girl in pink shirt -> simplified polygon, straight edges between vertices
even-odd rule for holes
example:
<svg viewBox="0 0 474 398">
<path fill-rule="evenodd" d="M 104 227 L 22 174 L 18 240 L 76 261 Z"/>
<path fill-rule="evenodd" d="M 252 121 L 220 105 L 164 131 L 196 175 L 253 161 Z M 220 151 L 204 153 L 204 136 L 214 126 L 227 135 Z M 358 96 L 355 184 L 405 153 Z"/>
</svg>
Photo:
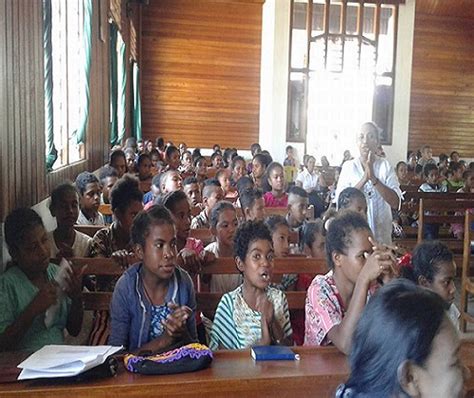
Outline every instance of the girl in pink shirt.
<svg viewBox="0 0 474 398">
<path fill-rule="evenodd" d="M 286 188 L 286 183 L 284 169 L 282 165 L 276 162 L 272 162 L 267 168 L 266 171 L 267 181 L 271 189 L 270 191 L 264 194 L 265 207 L 288 207 L 288 195 L 285 190 Z"/>
</svg>

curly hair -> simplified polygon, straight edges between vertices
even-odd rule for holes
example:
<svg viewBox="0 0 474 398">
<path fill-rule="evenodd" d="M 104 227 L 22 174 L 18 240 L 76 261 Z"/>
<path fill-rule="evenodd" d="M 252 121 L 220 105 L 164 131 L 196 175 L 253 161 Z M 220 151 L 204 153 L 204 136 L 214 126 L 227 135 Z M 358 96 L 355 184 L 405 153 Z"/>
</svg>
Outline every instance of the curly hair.
<svg viewBox="0 0 474 398">
<path fill-rule="evenodd" d="M 76 188 L 80 195 L 82 196 L 86 190 L 87 185 L 92 183 L 96 183 L 100 184 L 98 179 L 94 174 L 87 171 L 85 171 L 81 173 L 76 177 L 75 184 Z"/>
<path fill-rule="evenodd" d="M 13 251 L 18 248 L 20 242 L 24 242 L 25 234 L 36 226 L 44 226 L 42 219 L 35 211 L 29 208 L 19 208 L 14 210 L 6 217 L 4 227 L 5 241 L 7 245 L 10 255 L 12 255 Z"/>
<path fill-rule="evenodd" d="M 55 187 L 51 193 L 50 200 L 49 208 L 52 209 L 57 208 L 61 200 L 66 193 L 72 193 L 76 195 L 77 195 L 77 191 L 73 184 L 69 182 L 64 182 Z"/>
<path fill-rule="evenodd" d="M 160 204 L 164 206 L 166 208 L 173 214 L 178 203 L 184 200 L 188 202 L 188 198 L 186 194 L 181 190 L 176 191 L 170 192 L 161 197 L 161 198 Z"/>
<path fill-rule="evenodd" d="M 209 216 L 209 223 L 211 228 L 216 228 L 218 223 L 220 214 L 225 210 L 231 210 L 235 211 L 235 207 L 234 206 L 231 202 L 223 200 L 224 201 L 219 201 L 212 209 Z"/>
<path fill-rule="evenodd" d="M 263 221 L 245 221 L 240 225 L 235 234 L 234 239 L 234 256 L 239 258 L 243 261 L 246 257 L 250 244 L 258 240 L 268 240 L 273 247 L 272 239 L 270 231 Z"/>
<path fill-rule="evenodd" d="M 351 204 L 354 199 L 359 199 L 364 202 L 366 202 L 366 199 L 364 193 L 360 190 L 356 188 L 352 187 L 348 187 L 343 190 L 339 195 L 337 204 L 337 208 L 340 210 L 348 208 Z"/>
<path fill-rule="evenodd" d="M 110 193 L 110 200 L 112 211 L 118 210 L 123 213 L 130 205 L 134 201 L 143 202 L 143 192 L 139 188 L 139 183 L 137 179 L 126 175 L 123 177 L 115 184 Z"/>
<path fill-rule="evenodd" d="M 131 230 L 131 242 L 145 247 L 145 242 L 150 232 L 151 226 L 164 225 L 174 225 L 173 217 L 169 210 L 160 205 L 154 205 L 147 211 L 142 211 L 134 218 Z"/>
<path fill-rule="evenodd" d="M 352 243 L 352 234 L 354 231 L 363 230 L 371 231 L 367 222 L 363 216 L 353 211 L 346 211 L 334 217 L 328 227 L 326 238 L 326 248 L 327 264 L 330 269 L 334 269 L 335 264 L 332 257 L 333 253 L 345 253 Z"/>
</svg>

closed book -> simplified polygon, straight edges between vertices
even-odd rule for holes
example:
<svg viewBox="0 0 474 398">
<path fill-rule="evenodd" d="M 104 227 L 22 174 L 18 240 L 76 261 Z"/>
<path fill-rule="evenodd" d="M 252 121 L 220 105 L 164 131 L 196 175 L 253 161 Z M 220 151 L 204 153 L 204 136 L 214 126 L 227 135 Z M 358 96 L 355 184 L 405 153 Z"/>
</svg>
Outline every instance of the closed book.
<svg viewBox="0 0 474 398">
<path fill-rule="evenodd" d="M 258 361 L 281 360 L 299 360 L 300 356 L 292 351 L 290 347 L 273 345 L 274 346 L 255 346 L 251 348 L 251 355 L 254 360 Z"/>
</svg>

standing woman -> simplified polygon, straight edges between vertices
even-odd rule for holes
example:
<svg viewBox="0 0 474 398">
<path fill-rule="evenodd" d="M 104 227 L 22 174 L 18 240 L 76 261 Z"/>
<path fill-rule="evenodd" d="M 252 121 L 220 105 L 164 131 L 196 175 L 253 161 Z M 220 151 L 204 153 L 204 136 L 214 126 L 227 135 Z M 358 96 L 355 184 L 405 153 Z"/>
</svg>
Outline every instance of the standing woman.
<svg viewBox="0 0 474 398">
<path fill-rule="evenodd" d="M 374 122 L 367 122 L 362 125 L 360 132 L 357 136 L 357 140 L 360 152 L 360 156 L 344 163 L 339 179 L 336 192 L 336 202 L 340 193 L 347 187 L 354 187 L 364 192 L 367 202 L 368 208 L 367 210 L 368 222 L 374 234 L 376 242 L 387 244 L 391 244 L 392 222 L 392 214 L 391 209 L 398 209 L 401 197 L 401 193 L 398 179 L 393 168 L 387 160 L 375 155 L 376 150 L 379 143 L 379 128 Z"/>
</svg>

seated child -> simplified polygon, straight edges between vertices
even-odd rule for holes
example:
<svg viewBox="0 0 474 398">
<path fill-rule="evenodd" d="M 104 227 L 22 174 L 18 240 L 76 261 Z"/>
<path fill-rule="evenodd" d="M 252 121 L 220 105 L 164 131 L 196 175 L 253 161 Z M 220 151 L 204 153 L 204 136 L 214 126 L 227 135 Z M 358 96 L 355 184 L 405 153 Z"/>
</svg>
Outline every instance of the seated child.
<svg viewBox="0 0 474 398">
<path fill-rule="evenodd" d="M 256 187 L 262 188 L 262 180 L 264 177 L 267 166 L 271 163 L 271 158 L 264 154 L 258 153 L 260 154 L 256 154 L 252 160 L 252 171 L 251 176 L 253 180 Z"/>
<path fill-rule="evenodd" d="M 399 162 L 398 162 L 395 169 L 397 177 L 399 181 L 400 185 L 410 185 L 410 180 L 408 177 L 408 167 L 406 163 L 407 162 L 401 161 Z"/>
<path fill-rule="evenodd" d="M 239 197 L 240 202 L 243 215 L 246 221 L 263 221 L 265 217 L 265 204 L 263 198 L 263 194 L 260 189 L 256 188 L 249 187 L 240 192 Z"/>
<path fill-rule="evenodd" d="M 108 344 L 122 346 L 129 352 L 151 351 L 152 352 L 169 350 L 179 344 L 185 344 L 195 341 L 197 337 L 195 319 L 196 301 L 193 285 L 188 273 L 176 265 L 176 234 L 172 216 L 163 206 L 154 206 L 147 212 L 140 212 L 133 222 L 131 230 L 131 237 L 135 252 L 140 261 L 128 269 L 119 280 L 114 290 L 111 306 L 111 330 Z"/>
<path fill-rule="evenodd" d="M 212 167 L 218 170 L 222 169 L 224 166 L 224 164 L 222 156 L 219 152 L 214 152 L 211 156 L 210 160 L 211 160 Z"/>
<path fill-rule="evenodd" d="M 474 170 L 472 169 L 467 169 L 463 174 L 463 179 L 464 183 L 463 187 L 456 192 L 461 193 L 474 193 Z"/>
<path fill-rule="evenodd" d="M 237 208 L 241 208 L 241 206 L 240 197 L 243 191 L 248 188 L 252 188 L 255 186 L 253 180 L 248 176 L 242 176 L 238 181 L 235 188 L 236 188 L 238 196 L 233 205 Z"/>
<path fill-rule="evenodd" d="M 118 177 L 119 178 L 121 178 L 127 171 L 127 166 L 125 154 L 122 150 L 115 150 L 111 152 L 109 160 L 109 165 L 117 171 Z"/>
<path fill-rule="evenodd" d="M 338 210 L 347 210 L 354 211 L 358 213 L 367 219 L 367 202 L 364 193 L 360 190 L 356 188 L 352 187 L 348 187 L 341 191 L 338 200 L 337 206 Z"/>
<path fill-rule="evenodd" d="M 463 383 L 469 376 L 469 371 L 463 366 L 459 352 L 459 338 L 447 317 L 441 299 L 434 294 L 403 279 L 399 279 L 382 288 L 368 304 L 361 317 L 354 334 L 351 355 L 349 359 L 351 371 L 348 381 L 337 389 L 335 398 L 378 397 L 463 397 Z"/>
<path fill-rule="evenodd" d="M 166 148 L 164 160 L 167 165 L 166 171 L 167 170 L 178 170 L 178 169 L 180 165 L 180 154 L 179 149 L 172 145 L 171 145 Z"/>
<path fill-rule="evenodd" d="M 286 157 L 283 164 L 285 166 L 296 167 L 296 162 L 294 156 L 294 152 L 293 154 L 294 148 L 290 145 L 286 147 Z"/>
<path fill-rule="evenodd" d="M 162 160 L 159 152 L 156 148 L 154 148 L 149 152 L 150 156 L 152 165 L 152 174 L 156 174 L 158 171 L 158 162 L 162 162 L 160 161 Z"/>
<path fill-rule="evenodd" d="M 326 245 L 327 261 L 330 271 L 324 275 L 317 275 L 308 289 L 306 303 L 305 338 L 304 345 L 327 345 L 332 343 L 341 351 L 347 355 L 350 351 L 352 336 L 359 318 L 365 306 L 370 291 L 374 289 L 376 281 L 382 276 L 385 283 L 392 277 L 395 261 L 389 249 L 374 242 L 372 233 L 366 220 L 361 215 L 351 211 L 347 211 L 336 216 L 329 224 L 326 236 Z"/>
<path fill-rule="evenodd" d="M 131 174 L 132 174 L 136 173 L 136 154 L 133 148 L 125 148 L 124 150 L 127 166 L 127 172 Z"/>
<path fill-rule="evenodd" d="M 284 170 L 280 163 L 273 162 L 266 168 L 266 180 L 269 187 L 267 187 L 268 191 L 264 195 L 265 207 L 288 207 L 288 196 L 285 191 L 286 185 Z"/>
<path fill-rule="evenodd" d="M 136 164 L 137 166 L 137 176 L 139 181 L 142 182 L 150 182 L 151 184 L 152 175 L 151 166 L 152 168 L 151 159 L 148 153 L 143 153 L 138 156 Z"/>
<path fill-rule="evenodd" d="M 232 158 L 231 167 L 231 185 L 235 187 L 239 179 L 245 175 L 246 173 L 246 164 L 244 158 L 240 156 L 236 156 Z"/>
<path fill-rule="evenodd" d="M 225 294 L 218 305 L 211 332 L 209 345 L 212 350 L 223 349 L 244 349 L 256 345 L 292 345 L 292 334 L 287 301 L 283 292 L 270 286 L 273 269 L 273 252 L 272 241 L 269 231 L 262 222 L 245 221 L 238 229 L 235 236 L 235 259 L 237 267 L 243 276 L 243 283 L 233 291 Z"/>
<path fill-rule="evenodd" d="M 202 192 L 202 202 L 204 209 L 196 216 L 192 219 L 191 226 L 192 229 L 205 228 L 209 228 L 210 225 L 209 220 L 209 216 L 212 209 L 216 204 L 224 198 L 224 194 L 222 189 L 218 180 L 214 179 L 209 179 L 205 181 L 204 186 Z"/>
<path fill-rule="evenodd" d="M 429 145 L 423 145 L 420 151 L 421 151 L 421 156 L 419 160 L 418 159 L 418 164 L 422 166 L 423 167 L 427 164 L 432 164 L 436 165 L 436 162 L 432 157 L 433 154 L 432 149 Z"/>
<path fill-rule="evenodd" d="M 81 292 L 81 271 L 74 270 L 65 281 L 67 286 L 65 292 L 60 292 L 54 279 L 60 267 L 49 262 L 51 249 L 49 239 L 40 217 L 33 209 L 20 208 L 13 211 L 6 217 L 4 226 L 5 240 L 14 264 L 0 276 L 0 351 L 13 351 L 22 350 L 35 351 L 49 344 L 64 344 L 64 328 L 73 336 L 77 336 L 81 330 L 83 315 L 83 306 Z M 58 304 L 58 309 L 53 313 L 50 321 L 46 313 L 54 304 Z"/>
<path fill-rule="evenodd" d="M 130 240 L 130 233 L 132 224 L 135 217 L 143 208 L 142 202 L 143 194 L 139 189 L 138 182 L 135 178 L 129 176 L 125 176 L 115 185 L 111 192 L 111 205 L 114 216 L 114 222 L 109 226 L 98 231 L 93 238 L 90 252 L 92 257 L 112 257 L 119 261 L 125 270 L 128 266 L 128 260 L 133 254 L 133 247 Z M 89 337 L 89 345 L 97 345 L 106 344 L 109 332 L 109 315 L 108 311 L 97 311 L 94 315 L 94 321 L 92 330 Z M 102 291 L 113 291 L 117 278 L 102 276 L 97 278 L 97 290 Z"/>
<path fill-rule="evenodd" d="M 453 254 L 447 246 L 441 242 L 437 241 L 424 241 L 416 246 L 413 252 L 410 263 L 401 266 L 402 276 L 425 288 L 429 289 L 439 295 L 443 300 L 449 317 L 453 323 L 457 330 L 459 330 L 459 323 L 460 313 L 454 303 L 456 288 L 454 281 L 456 274 L 456 267 L 454 261 Z"/>
<path fill-rule="evenodd" d="M 448 192 L 455 192 L 464 187 L 464 183 L 463 176 L 464 170 L 463 166 L 457 162 L 451 162 L 448 169 L 452 172 L 451 177 L 447 178 L 443 183 Z"/>
<path fill-rule="evenodd" d="M 110 204 L 110 192 L 113 187 L 118 180 L 119 179 L 117 171 L 113 167 L 105 165 L 107 166 L 102 167 L 99 173 L 99 178 L 102 189 L 102 193 L 100 203 L 103 204 Z"/>
<path fill-rule="evenodd" d="M 157 197 L 160 195 L 161 191 L 160 192 L 161 180 L 162 176 L 167 173 L 163 173 L 165 174 L 157 174 L 152 178 L 151 183 L 150 191 L 144 194 L 143 198 L 144 210 L 148 210 L 153 204 Z"/>
<path fill-rule="evenodd" d="M 226 199 L 231 200 L 235 199 L 238 195 L 238 192 L 231 185 L 231 173 L 228 169 L 224 168 L 222 168 L 216 173 L 216 177 L 215 177 L 219 182 L 223 190 L 224 196 Z"/>
<path fill-rule="evenodd" d="M 207 163 L 206 159 L 203 156 L 197 157 L 194 162 L 194 174 L 200 185 L 202 185 L 207 178 Z"/>
<path fill-rule="evenodd" d="M 177 170 L 170 169 L 162 174 L 161 173 L 160 184 L 160 194 L 164 194 L 178 190 L 182 190 L 182 178 L 180 174 Z"/>
<path fill-rule="evenodd" d="M 188 177 L 194 176 L 194 170 L 193 165 L 192 156 L 190 151 L 186 150 L 181 155 L 181 164 L 178 169 L 178 170 L 181 174 L 182 178 L 184 179 Z"/>
<path fill-rule="evenodd" d="M 210 228 L 212 233 L 215 238 L 215 242 L 210 243 L 205 249 L 210 252 L 214 253 L 215 257 L 232 257 L 234 253 L 234 235 L 238 226 L 238 222 L 235 209 L 231 202 L 221 201 L 212 208 L 210 215 Z M 236 274 L 218 274 L 210 276 L 210 292 L 216 292 L 225 293 L 233 290 L 242 283 L 242 279 L 240 275 Z"/>
<path fill-rule="evenodd" d="M 80 212 L 76 224 L 81 225 L 105 225 L 105 221 L 102 215 L 98 210 L 100 203 L 101 189 L 99 181 L 95 175 L 86 171 L 79 174 L 76 178 L 75 185 L 80 197 Z"/>
<path fill-rule="evenodd" d="M 183 182 L 183 189 L 193 207 L 198 207 L 202 208 L 202 204 L 201 189 L 197 179 L 194 177 L 187 177 Z"/>
<path fill-rule="evenodd" d="M 438 167 L 434 164 L 429 163 L 424 166 L 423 172 L 425 177 L 426 182 L 422 184 L 419 188 L 419 192 L 447 192 L 447 187 L 443 184 L 439 184 L 439 174 Z M 439 234 L 439 224 L 426 224 L 424 228 L 424 239 L 437 239 Z"/>
<path fill-rule="evenodd" d="M 91 238 L 85 234 L 77 231 L 74 228 L 79 212 L 79 200 L 77 191 L 73 185 L 69 183 L 64 183 L 57 186 L 51 193 L 50 211 L 52 216 L 56 218 L 57 228 L 48 234 L 51 248 L 51 257 L 56 259 L 76 257 L 88 257 L 90 250 Z"/>
<path fill-rule="evenodd" d="M 302 226 L 306 219 L 308 207 L 309 203 L 308 194 L 304 189 L 300 187 L 295 186 L 290 188 L 288 196 L 288 213 L 286 219 L 291 229 L 298 230 Z"/>
</svg>

